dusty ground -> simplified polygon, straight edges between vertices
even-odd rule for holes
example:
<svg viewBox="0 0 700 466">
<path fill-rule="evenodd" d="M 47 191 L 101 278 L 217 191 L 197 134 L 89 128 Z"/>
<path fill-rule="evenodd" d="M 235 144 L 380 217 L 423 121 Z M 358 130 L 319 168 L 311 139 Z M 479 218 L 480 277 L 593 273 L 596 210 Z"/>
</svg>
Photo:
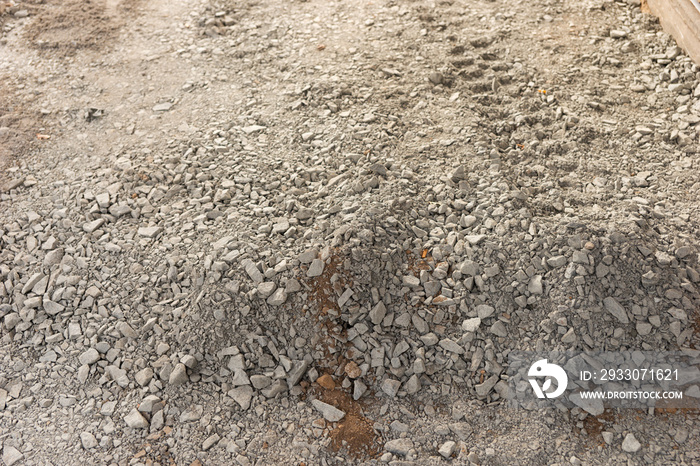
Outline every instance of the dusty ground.
<svg viewBox="0 0 700 466">
<path fill-rule="evenodd" d="M 482 396 L 476 387 L 498 376 L 510 350 L 540 348 L 589 350 L 697 348 L 700 328 L 698 284 L 698 138 L 700 73 L 637 2 L 587 1 L 281 1 L 44 1 L 11 2 L 0 8 L 0 279 L 1 291 L 0 439 L 5 464 L 336 464 L 361 462 L 491 464 L 699 464 L 700 423 L 694 410 L 608 410 L 596 417 L 579 408 L 534 413 L 506 407 L 499 386 Z M 473 339 L 462 335 L 460 324 L 484 303 L 499 308 Z M 632 318 L 617 322 L 601 308 L 606 295 L 623 302 Z M 310 403 L 318 398 L 346 413 L 338 423 L 325 419 Z M 431 335 L 463 345 L 464 357 L 428 342 Z M 255 391 L 235 380 L 242 373 L 255 377 Z M 299 380 L 287 387 L 300 360 L 308 363 Z M 316 255 L 325 263 L 319 276 L 310 273 Z M 546 260 L 564 255 L 566 272 Z M 631 433 L 641 442 L 638 449 L 622 443 Z M 372 317 L 379 302 L 386 303 L 386 316 Z M 138 411 L 152 395 L 157 407 Z M 394 394 L 385 381 L 401 382 Z M 420 287 L 402 278 L 420 277 Z"/>
</svg>

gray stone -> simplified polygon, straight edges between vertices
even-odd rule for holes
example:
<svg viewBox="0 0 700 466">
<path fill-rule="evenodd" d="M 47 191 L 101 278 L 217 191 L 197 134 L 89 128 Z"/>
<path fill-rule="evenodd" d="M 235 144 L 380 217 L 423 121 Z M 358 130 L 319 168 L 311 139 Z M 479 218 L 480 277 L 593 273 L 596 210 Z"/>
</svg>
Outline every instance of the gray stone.
<svg viewBox="0 0 700 466">
<path fill-rule="evenodd" d="M 155 405 L 161 401 L 159 397 L 155 395 L 147 395 L 141 402 L 138 407 L 139 412 L 151 413 Z"/>
<path fill-rule="evenodd" d="M 131 209 L 128 205 L 120 205 L 114 204 L 109 207 L 109 210 L 110 214 L 117 218 L 130 214 L 132 210 Z"/>
<path fill-rule="evenodd" d="M 437 295 L 440 291 L 442 287 L 441 283 L 438 281 L 429 281 L 424 284 L 424 289 L 425 293 L 428 297 Z"/>
<path fill-rule="evenodd" d="M 476 306 L 477 315 L 482 321 L 493 314 L 495 312 L 495 308 L 491 306 L 481 304 L 483 305 L 480 305 Z"/>
<path fill-rule="evenodd" d="M 40 282 L 44 277 L 45 279 L 45 275 L 41 273 L 34 273 L 28 280 L 23 287 L 21 291 L 21 293 L 25 295 L 31 291 L 36 284 Z"/>
<path fill-rule="evenodd" d="M 629 323 L 629 319 L 626 311 L 622 305 L 613 297 L 608 297 L 603 300 L 604 307 L 616 318 L 622 323 L 625 324 Z"/>
<path fill-rule="evenodd" d="M 240 406 L 242 410 L 246 410 L 250 407 L 252 398 L 254 393 L 253 388 L 249 385 L 245 385 L 233 389 L 228 392 L 228 396 L 229 396 Z"/>
<path fill-rule="evenodd" d="M 150 383 L 153 378 L 153 370 L 149 366 L 137 372 L 134 378 L 138 384 L 144 387 Z"/>
<path fill-rule="evenodd" d="M 32 309 L 37 308 L 42 304 L 42 298 L 39 296 L 36 296 L 29 298 L 24 301 L 24 308 L 28 309 Z"/>
<path fill-rule="evenodd" d="M 15 328 L 16 326 L 22 319 L 18 313 L 14 312 L 6 315 L 5 314 L 4 320 L 4 324 L 7 329 L 7 330 L 11 330 Z"/>
<path fill-rule="evenodd" d="M 122 335 L 128 338 L 138 338 L 138 333 L 126 322 L 119 322 L 117 325 L 117 329 L 119 330 Z"/>
<path fill-rule="evenodd" d="M 683 444 L 687 441 L 689 436 L 689 430 L 684 428 L 680 427 L 682 428 L 678 428 L 673 438 L 678 444 Z"/>
<path fill-rule="evenodd" d="M 133 408 L 129 414 L 123 418 L 128 427 L 135 429 L 143 429 L 148 427 L 148 422 L 141 414 L 136 408 Z"/>
<path fill-rule="evenodd" d="M 264 279 L 262 274 L 255 264 L 250 259 L 246 259 L 240 263 L 243 265 L 246 272 L 251 279 L 256 283 L 261 283 Z"/>
<path fill-rule="evenodd" d="M 683 247 L 679 247 L 676 251 L 675 254 L 678 259 L 682 259 L 690 255 L 693 251 L 691 247 L 687 246 L 681 246 Z"/>
<path fill-rule="evenodd" d="M 249 125 L 251 126 L 246 126 L 241 129 L 248 135 L 263 131 L 263 130 L 267 128 L 265 126 L 257 125 Z"/>
<path fill-rule="evenodd" d="M 209 450 L 212 447 L 219 442 L 220 438 L 220 436 L 219 435 L 215 433 L 207 438 L 203 443 L 202 446 L 202 450 L 205 451 Z"/>
<path fill-rule="evenodd" d="M 405 275 L 403 278 L 403 284 L 407 286 L 413 287 L 417 287 L 420 286 L 420 279 L 417 277 L 413 275 Z"/>
<path fill-rule="evenodd" d="M 498 264 L 494 264 L 491 266 L 485 267 L 484 271 L 485 275 L 489 278 L 492 278 L 496 276 L 500 273 L 500 268 Z"/>
<path fill-rule="evenodd" d="M 536 275 L 530 278 L 528 285 L 528 290 L 531 294 L 535 295 L 539 295 L 543 293 L 542 276 L 540 275 Z"/>
<path fill-rule="evenodd" d="M 572 262 L 576 264 L 581 264 L 588 265 L 589 263 L 589 258 L 587 252 L 583 251 L 574 251 L 572 257 Z"/>
<path fill-rule="evenodd" d="M 298 260 L 303 264 L 310 264 L 313 260 L 317 258 L 319 253 L 317 249 L 313 248 L 307 250 L 303 253 L 299 255 Z"/>
<path fill-rule="evenodd" d="M 451 173 L 450 178 L 453 182 L 457 183 L 462 180 L 466 180 L 466 171 L 464 165 L 461 165 L 458 167 Z"/>
<path fill-rule="evenodd" d="M 102 217 L 93 221 L 83 224 L 83 230 L 87 233 L 92 233 L 96 230 L 102 225 L 103 225 L 105 221 Z"/>
<path fill-rule="evenodd" d="M 309 366 L 308 361 L 304 360 L 295 361 L 294 365 L 292 369 L 289 373 L 287 379 L 287 385 L 291 388 L 297 385 L 306 372 Z"/>
<path fill-rule="evenodd" d="M 486 237 L 486 235 L 468 235 L 464 238 L 472 245 L 477 245 L 483 241 Z"/>
<path fill-rule="evenodd" d="M 3 461 L 6 466 L 11 466 L 17 463 L 23 459 L 24 455 L 18 450 L 12 446 L 6 445 L 3 449 L 3 453 L 2 457 Z"/>
<path fill-rule="evenodd" d="M 327 421 L 332 422 L 338 422 L 344 417 L 346 413 L 329 404 L 323 402 L 317 399 L 312 400 L 312 404 L 324 417 Z"/>
<path fill-rule="evenodd" d="M 604 440 L 608 445 L 612 444 L 613 438 L 614 440 L 614 436 L 613 432 L 607 431 L 602 432 L 602 434 Z"/>
<path fill-rule="evenodd" d="M 189 381 L 187 374 L 187 370 L 185 365 L 181 363 L 177 363 L 173 369 L 169 377 L 169 384 L 174 386 L 181 385 Z"/>
<path fill-rule="evenodd" d="M 70 339 L 76 339 L 82 336 L 82 329 L 79 322 L 70 322 L 68 325 L 68 334 Z"/>
<path fill-rule="evenodd" d="M 301 286 L 298 280 L 297 280 L 293 278 L 287 281 L 285 291 L 287 293 L 294 293 L 301 290 Z"/>
<path fill-rule="evenodd" d="M 445 350 L 460 355 L 464 353 L 464 348 L 455 341 L 448 338 L 440 340 L 439 345 Z"/>
<path fill-rule="evenodd" d="M 571 328 L 562 336 L 561 341 L 564 343 L 568 344 L 572 343 L 576 341 L 576 336 L 574 328 Z"/>
<path fill-rule="evenodd" d="M 188 354 L 189 355 L 184 355 L 181 359 L 181 361 L 186 367 L 190 369 L 194 369 L 197 365 L 198 363 L 197 359 L 193 356 Z"/>
<path fill-rule="evenodd" d="M 272 382 L 271 378 L 267 376 L 259 374 L 254 375 L 250 376 L 250 381 L 252 385 L 255 389 L 260 390 L 269 386 Z"/>
<path fill-rule="evenodd" d="M 84 364 L 79 367 L 77 374 L 78 381 L 81 383 L 85 383 L 86 382 L 89 375 L 90 370 L 90 366 L 86 364 Z"/>
<path fill-rule="evenodd" d="M 635 453 L 641 449 L 641 444 L 636 438 L 633 433 L 628 433 L 625 437 L 623 441 L 621 446 L 623 451 L 630 453 Z"/>
<path fill-rule="evenodd" d="M 476 318 L 472 318 L 464 320 L 462 324 L 462 329 L 463 331 L 471 333 L 476 332 L 479 327 L 481 323 L 481 319 L 478 317 L 474 317 Z"/>
<path fill-rule="evenodd" d="M 97 203 L 100 208 L 105 208 L 109 207 L 110 201 L 110 196 L 108 192 L 104 192 L 95 196 L 95 199 Z"/>
<path fill-rule="evenodd" d="M 645 336 L 650 334 L 652 330 L 652 324 L 643 322 L 638 322 L 636 325 L 636 329 L 639 335 L 641 336 Z"/>
<path fill-rule="evenodd" d="M 475 390 L 477 394 L 480 398 L 486 397 L 500 379 L 499 375 L 496 374 L 490 377 L 480 384 L 475 385 Z"/>
<path fill-rule="evenodd" d="M 80 435 L 81 442 L 82 446 L 84 449 L 88 449 L 95 448 L 98 444 L 98 443 L 95 437 L 92 433 L 88 432 L 82 432 Z"/>
<path fill-rule="evenodd" d="M 278 288 L 267 300 L 267 304 L 274 306 L 280 306 L 286 302 L 288 296 L 284 289 Z"/>
<path fill-rule="evenodd" d="M 181 423 L 191 422 L 199 420 L 203 416 L 204 409 L 202 405 L 192 405 L 182 412 L 179 419 Z"/>
<path fill-rule="evenodd" d="M 114 413 L 116 406 L 116 401 L 107 401 L 101 406 L 100 411 L 100 415 L 108 417 L 112 415 Z"/>
<path fill-rule="evenodd" d="M 364 394 L 367 390 L 367 386 L 359 380 L 355 380 L 353 383 L 353 399 L 356 401 L 360 399 Z"/>
<path fill-rule="evenodd" d="M 44 259 L 44 265 L 48 267 L 59 264 L 64 255 L 64 249 L 60 248 L 51 251 L 47 253 Z"/>
<path fill-rule="evenodd" d="M 43 302 L 43 307 L 47 314 L 52 316 L 60 313 L 64 311 L 65 307 L 62 305 L 51 300 L 45 299 Z"/>
<path fill-rule="evenodd" d="M 414 446 L 413 442 L 407 438 L 399 438 L 401 439 L 396 439 L 386 442 L 385 447 L 384 447 L 386 451 L 395 454 L 395 455 L 406 456 L 409 452 Z"/>
<path fill-rule="evenodd" d="M 266 298 L 270 296 L 276 288 L 276 284 L 273 282 L 263 282 L 258 285 L 257 289 L 259 294 L 264 298 Z"/>
<path fill-rule="evenodd" d="M 433 346 L 438 343 L 439 339 L 435 333 L 431 332 L 429 333 L 420 337 L 420 338 L 423 343 L 427 346 Z"/>
<path fill-rule="evenodd" d="M 100 355 L 98 351 L 94 348 L 90 348 L 80 355 L 78 359 L 81 364 L 86 365 L 94 364 L 96 362 L 100 359 Z"/>
<path fill-rule="evenodd" d="M 285 381 L 280 379 L 276 379 L 278 380 L 273 381 L 269 386 L 261 390 L 261 393 L 267 398 L 273 398 L 279 394 L 285 393 L 289 389 Z"/>
<path fill-rule="evenodd" d="M 565 256 L 561 255 L 559 255 L 551 258 L 547 259 L 547 263 L 550 267 L 555 268 L 559 268 L 564 266 L 567 264 L 567 260 Z"/>
<path fill-rule="evenodd" d="M 401 385 L 400 381 L 388 378 L 382 382 L 381 386 L 381 390 L 386 394 L 392 398 L 396 396 L 398 392 Z"/>
<path fill-rule="evenodd" d="M 438 450 L 439 454 L 445 458 L 447 458 L 451 457 L 454 452 L 456 446 L 456 442 L 452 441 L 446 441 Z"/>
<path fill-rule="evenodd" d="M 479 274 L 480 269 L 478 264 L 474 261 L 470 260 L 466 260 L 461 264 L 460 268 L 460 272 L 465 276 L 475 276 Z"/>
<path fill-rule="evenodd" d="M 161 228 L 156 226 L 151 226 L 153 227 L 142 227 L 138 228 L 137 233 L 138 231 L 138 235 L 143 236 L 147 238 L 153 238 L 157 236 L 161 231 Z"/>
<path fill-rule="evenodd" d="M 151 109 L 155 112 L 164 112 L 169 111 L 172 107 L 172 103 L 168 102 L 164 102 L 162 103 L 157 104 Z"/>
<path fill-rule="evenodd" d="M 295 217 L 300 220 L 307 220 L 314 217 L 315 212 L 312 209 L 304 207 L 300 207 L 298 211 L 296 212 Z"/>
<path fill-rule="evenodd" d="M 494 323 L 490 328 L 490 332 L 495 335 L 501 337 L 506 337 L 508 333 L 504 323 L 499 320 Z"/>
<path fill-rule="evenodd" d="M 407 432 L 411 429 L 409 425 L 404 423 L 397 420 L 395 420 L 391 422 L 390 427 L 392 431 L 401 433 L 403 432 Z"/>
<path fill-rule="evenodd" d="M 321 259 L 314 259 L 311 263 L 307 272 L 307 277 L 312 278 L 319 276 L 323 273 L 324 268 L 325 264 Z"/>
<path fill-rule="evenodd" d="M 452 431 L 460 440 L 465 441 L 473 434 L 473 428 L 466 422 L 456 422 L 448 425 L 450 431 Z"/>
<path fill-rule="evenodd" d="M 614 39 L 621 39 L 627 37 L 627 33 L 625 31 L 619 30 L 611 30 L 610 33 L 610 37 Z"/>
<path fill-rule="evenodd" d="M 150 429 L 151 433 L 157 432 L 161 430 L 165 424 L 164 411 L 159 409 L 155 414 L 152 415 L 150 425 Z"/>
<path fill-rule="evenodd" d="M 105 368 L 105 373 L 121 387 L 126 388 L 129 384 L 129 380 L 126 374 L 126 370 L 118 367 L 114 365 L 110 365 Z"/>
<path fill-rule="evenodd" d="M 272 232 L 274 234 L 284 234 L 290 227 L 290 223 L 287 221 L 283 221 L 273 225 Z"/>
<path fill-rule="evenodd" d="M 60 396 L 59 397 L 59 404 L 63 407 L 68 407 L 76 405 L 77 399 L 75 396 L 71 395 L 62 395 Z"/>
<path fill-rule="evenodd" d="M 405 388 L 406 392 L 410 395 L 412 395 L 416 393 L 420 390 L 421 386 L 421 384 L 420 380 L 416 374 L 413 374 L 405 384 Z"/>
<path fill-rule="evenodd" d="M 371 322 L 375 325 L 380 325 L 382 322 L 386 314 L 386 308 L 383 302 L 381 301 L 370 311 L 369 315 Z"/>
</svg>

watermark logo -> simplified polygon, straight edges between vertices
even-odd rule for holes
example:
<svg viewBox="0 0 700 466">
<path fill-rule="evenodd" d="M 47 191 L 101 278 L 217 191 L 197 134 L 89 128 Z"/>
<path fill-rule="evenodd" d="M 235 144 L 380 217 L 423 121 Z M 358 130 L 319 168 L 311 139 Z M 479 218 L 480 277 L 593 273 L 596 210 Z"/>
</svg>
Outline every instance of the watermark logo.
<svg viewBox="0 0 700 466">
<path fill-rule="evenodd" d="M 700 351 L 687 348 L 682 351 L 673 352 L 630 350 L 613 352 L 547 351 L 509 351 L 506 372 L 508 387 L 503 396 L 510 400 L 512 406 L 530 410 L 559 408 L 571 409 L 577 407 L 593 415 L 598 415 L 608 408 L 645 409 L 655 407 L 667 408 L 700 409 Z"/>
<path fill-rule="evenodd" d="M 568 378 L 566 373 L 563 368 L 556 364 L 550 364 L 547 359 L 541 359 L 532 364 L 528 372 L 528 379 L 537 397 L 541 399 L 547 398 L 552 399 L 561 396 L 567 388 Z M 552 387 L 552 378 L 556 381 L 557 387 L 553 392 L 548 392 Z M 544 378 L 541 387 L 537 378 Z"/>
</svg>

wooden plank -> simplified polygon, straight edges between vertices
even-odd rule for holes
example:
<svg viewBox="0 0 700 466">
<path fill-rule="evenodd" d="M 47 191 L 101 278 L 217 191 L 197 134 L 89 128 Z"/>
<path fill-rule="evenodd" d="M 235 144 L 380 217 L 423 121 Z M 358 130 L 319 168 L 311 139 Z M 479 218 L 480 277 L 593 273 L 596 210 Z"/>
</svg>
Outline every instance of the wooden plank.
<svg viewBox="0 0 700 466">
<path fill-rule="evenodd" d="M 673 36 L 677 42 L 679 46 L 685 50 L 695 63 L 700 64 L 700 14 L 691 1 L 692 0 L 645 0 L 652 14 L 658 17 L 664 30 Z"/>
</svg>

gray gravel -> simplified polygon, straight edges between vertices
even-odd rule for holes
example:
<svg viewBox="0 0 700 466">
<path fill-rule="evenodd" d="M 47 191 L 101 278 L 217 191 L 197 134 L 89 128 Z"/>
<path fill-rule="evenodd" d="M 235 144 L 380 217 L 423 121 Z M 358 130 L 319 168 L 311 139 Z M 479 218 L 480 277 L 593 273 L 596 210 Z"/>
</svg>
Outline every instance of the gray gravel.
<svg viewBox="0 0 700 466">
<path fill-rule="evenodd" d="M 22 38 L 21 31 L 36 13 L 17 5 L 4 19 L 0 64 L 15 103 L 25 105 L 50 140 L 39 139 L 0 179 L 0 444 L 4 464 L 287 464 L 387 463 L 392 464 L 696 464 L 700 431 L 697 414 L 605 410 L 602 403 L 578 399 L 577 407 L 532 413 L 506 404 L 508 353 L 517 350 L 671 350 L 698 347 L 699 269 L 697 144 L 700 119 L 700 71 L 635 1 L 437 3 L 383 2 L 270 2 L 139 3 L 120 37 L 100 51 L 76 50 L 64 61 Z M 75 117 L 87 106 L 107 109 L 90 119 Z"/>
</svg>

